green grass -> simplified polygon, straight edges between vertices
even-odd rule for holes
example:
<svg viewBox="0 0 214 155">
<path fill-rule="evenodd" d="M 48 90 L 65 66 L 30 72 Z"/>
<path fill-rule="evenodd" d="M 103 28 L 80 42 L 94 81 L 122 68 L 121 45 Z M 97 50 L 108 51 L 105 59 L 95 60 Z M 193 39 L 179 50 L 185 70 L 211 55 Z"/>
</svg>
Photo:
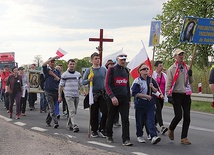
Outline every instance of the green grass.
<svg viewBox="0 0 214 155">
<path fill-rule="evenodd" d="M 195 101 L 192 101 L 191 106 L 191 110 L 202 112 L 214 114 L 214 108 L 212 107 L 210 102 Z M 166 103 L 163 104 L 166 106 L 171 106 L 172 108 L 172 104 Z"/>
</svg>

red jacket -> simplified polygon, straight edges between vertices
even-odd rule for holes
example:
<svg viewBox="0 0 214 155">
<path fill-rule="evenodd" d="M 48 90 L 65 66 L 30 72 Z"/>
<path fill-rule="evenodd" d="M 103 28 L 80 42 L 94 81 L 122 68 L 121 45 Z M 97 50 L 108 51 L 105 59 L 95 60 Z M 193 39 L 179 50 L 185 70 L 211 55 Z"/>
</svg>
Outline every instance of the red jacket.
<svg viewBox="0 0 214 155">
<path fill-rule="evenodd" d="M 7 82 L 6 78 L 12 73 L 8 71 L 9 72 L 3 71 L 1 75 L 2 83 L 2 89 L 6 89 L 5 88 Z"/>
</svg>

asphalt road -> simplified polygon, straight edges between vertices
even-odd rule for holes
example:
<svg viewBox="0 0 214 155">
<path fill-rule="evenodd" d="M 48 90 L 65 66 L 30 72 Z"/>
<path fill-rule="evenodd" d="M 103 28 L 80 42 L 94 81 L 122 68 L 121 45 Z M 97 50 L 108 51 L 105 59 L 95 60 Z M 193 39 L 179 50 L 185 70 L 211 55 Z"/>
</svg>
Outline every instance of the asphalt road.
<svg viewBox="0 0 214 155">
<path fill-rule="evenodd" d="M 61 115 L 59 122 L 59 128 L 55 129 L 46 126 L 45 119 L 48 113 L 39 113 L 39 104 L 36 104 L 36 109 L 30 112 L 27 106 L 26 116 L 22 116 L 20 120 L 13 119 L 9 119 L 8 114 L 4 108 L 3 103 L 0 103 L 0 117 L 4 119 L 9 123 L 20 127 L 46 136 L 50 136 L 56 139 L 60 139 L 69 143 L 70 141 L 87 146 L 94 148 L 103 150 L 109 152 L 118 153 L 127 155 L 131 154 L 142 155 L 148 154 L 151 155 L 155 154 L 162 155 L 190 154 L 199 155 L 209 155 L 213 154 L 214 142 L 214 115 L 210 114 L 196 112 L 192 111 L 191 114 L 191 124 L 189 132 L 189 139 L 192 143 L 192 145 L 186 146 L 180 144 L 180 140 L 181 124 L 179 124 L 175 131 L 175 140 L 171 141 L 166 135 L 159 135 L 161 138 L 161 142 L 156 145 L 152 145 L 149 140 L 142 144 L 137 142 L 136 135 L 134 113 L 133 107 L 130 108 L 130 133 L 131 141 L 134 145 L 132 147 L 122 146 L 121 131 L 121 127 L 114 127 L 114 136 L 113 136 L 115 143 L 110 144 L 106 143 L 106 139 L 101 137 L 97 138 L 88 138 L 89 118 L 89 111 L 83 109 L 82 102 L 82 96 L 81 98 L 78 110 L 77 117 L 79 125 L 80 132 L 76 133 L 67 130 L 65 126 L 66 124 L 66 117 Z M 168 107 L 164 107 L 163 114 L 164 124 L 168 127 L 169 123 L 173 117 L 173 112 L 172 108 Z"/>
</svg>

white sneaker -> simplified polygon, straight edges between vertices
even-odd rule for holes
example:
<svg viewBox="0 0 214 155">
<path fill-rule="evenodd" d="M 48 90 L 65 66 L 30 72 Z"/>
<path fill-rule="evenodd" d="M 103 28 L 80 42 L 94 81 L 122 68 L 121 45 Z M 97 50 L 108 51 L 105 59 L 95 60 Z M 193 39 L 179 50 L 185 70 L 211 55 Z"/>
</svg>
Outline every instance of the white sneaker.
<svg viewBox="0 0 214 155">
<path fill-rule="evenodd" d="M 150 133 L 147 138 L 148 140 L 152 140 L 151 139 Z"/>
<path fill-rule="evenodd" d="M 140 143 L 146 143 L 145 139 L 141 136 L 142 137 L 137 137 L 137 141 Z"/>
<path fill-rule="evenodd" d="M 154 136 L 151 141 L 152 144 L 156 144 L 160 142 L 161 140 L 161 138 L 157 136 Z"/>
</svg>

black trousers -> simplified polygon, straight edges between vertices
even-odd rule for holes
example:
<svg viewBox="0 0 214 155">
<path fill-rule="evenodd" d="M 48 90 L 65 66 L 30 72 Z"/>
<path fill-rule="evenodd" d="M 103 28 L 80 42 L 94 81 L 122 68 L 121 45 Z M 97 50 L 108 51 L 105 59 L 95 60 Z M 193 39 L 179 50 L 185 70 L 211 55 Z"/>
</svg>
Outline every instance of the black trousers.
<svg viewBox="0 0 214 155">
<path fill-rule="evenodd" d="M 37 93 L 29 93 L 29 97 L 28 102 L 29 100 L 29 106 L 30 108 L 34 108 L 35 101 L 37 100 Z"/>
<path fill-rule="evenodd" d="M 163 99 L 159 98 L 155 98 L 156 109 L 155 114 L 155 124 L 157 124 L 158 123 L 161 128 L 163 125 L 162 112 L 164 101 Z"/>
<path fill-rule="evenodd" d="M 26 109 L 26 105 L 28 93 L 26 89 L 25 92 L 25 97 L 21 97 L 20 106 L 21 112 L 24 113 L 25 113 Z"/>
<path fill-rule="evenodd" d="M 187 137 L 190 123 L 190 118 L 191 100 L 190 95 L 187 95 L 183 93 L 172 93 L 172 97 L 174 101 L 173 105 L 174 111 L 174 115 L 175 115 L 171 122 L 170 126 L 169 127 L 170 130 L 174 131 L 176 127 L 181 120 L 183 114 L 183 122 L 182 129 L 181 138 L 185 138 Z"/>
<path fill-rule="evenodd" d="M 119 110 L 119 112 L 121 116 L 122 126 L 122 141 L 125 142 L 126 140 L 130 140 L 129 123 L 129 100 L 127 96 L 123 96 L 125 97 L 117 97 L 118 101 L 119 101 L 119 105 L 118 106 L 114 106 L 112 103 L 110 98 L 108 99 L 107 100 L 108 114 L 106 128 L 108 138 L 113 136 L 113 125 L 115 117 Z"/>
<path fill-rule="evenodd" d="M 90 121 L 91 129 L 94 133 L 95 132 L 98 130 L 99 127 L 99 130 L 105 130 L 106 126 L 107 114 L 107 106 L 106 102 L 101 94 L 96 100 L 96 102 L 94 99 L 94 104 L 91 105 L 90 117 Z M 100 121 L 100 124 L 99 121 L 99 117 L 98 119 L 99 113 L 100 111 L 102 114 Z"/>
</svg>

